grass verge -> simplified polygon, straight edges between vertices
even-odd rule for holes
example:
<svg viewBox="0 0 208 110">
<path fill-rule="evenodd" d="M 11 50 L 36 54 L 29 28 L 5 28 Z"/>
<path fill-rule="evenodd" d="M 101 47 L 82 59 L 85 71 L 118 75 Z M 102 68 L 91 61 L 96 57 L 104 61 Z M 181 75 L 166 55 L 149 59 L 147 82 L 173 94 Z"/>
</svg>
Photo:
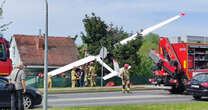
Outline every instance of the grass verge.
<svg viewBox="0 0 208 110">
<path fill-rule="evenodd" d="M 63 108 L 49 108 L 49 110 L 207 110 L 208 108 L 208 102 L 194 102 L 192 103 L 186 103 L 170 104 L 144 104 L 132 105 L 116 106 L 105 106 L 89 107 L 79 107 Z M 42 110 L 40 109 L 34 109 L 37 110 Z"/>
</svg>

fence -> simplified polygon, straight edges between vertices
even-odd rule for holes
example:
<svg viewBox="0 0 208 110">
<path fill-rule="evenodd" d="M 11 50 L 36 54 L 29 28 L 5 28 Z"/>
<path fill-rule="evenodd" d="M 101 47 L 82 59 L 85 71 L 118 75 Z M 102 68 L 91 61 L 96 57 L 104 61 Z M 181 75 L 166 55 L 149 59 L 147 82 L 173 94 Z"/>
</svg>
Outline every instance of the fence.
<svg viewBox="0 0 208 110">
<path fill-rule="evenodd" d="M 53 87 L 71 87 L 71 78 L 69 77 L 65 77 L 65 78 L 60 76 L 58 77 L 52 77 L 52 81 Z M 43 78 L 41 78 L 37 76 L 27 76 L 26 80 L 26 84 L 33 87 L 38 88 L 43 88 Z M 141 76 L 132 76 L 131 79 L 130 78 L 132 84 L 134 85 L 149 84 L 149 80 L 148 82 L 149 77 Z M 115 77 L 110 79 L 105 81 L 103 81 L 103 86 L 104 86 L 109 82 L 114 82 L 115 86 L 118 86 L 122 84 L 121 81 L 122 80 L 118 77 Z M 95 80 L 96 84 L 96 86 L 101 86 L 101 77 L 97 77 Z"/>
</svg>

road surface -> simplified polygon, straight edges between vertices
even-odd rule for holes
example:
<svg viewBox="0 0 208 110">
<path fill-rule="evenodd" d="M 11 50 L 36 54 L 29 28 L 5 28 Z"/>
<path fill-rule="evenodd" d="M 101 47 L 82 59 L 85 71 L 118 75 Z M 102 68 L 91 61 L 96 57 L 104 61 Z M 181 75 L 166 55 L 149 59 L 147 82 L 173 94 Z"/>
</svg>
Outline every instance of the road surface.
<svg viewBox="0 0 208 110">
<path fill-rule="evenodd" d="M 48 99 L 48 104 L 50 108 L 57 107 L 65 107 L 84 106 L 97 106 L 116 105 L 136 104 L 158 104 L 173 103 L 190 102 L 194 102 L 192 96 L 188 95 L 177 95 L 169 94 L 169 92 L 168 91 L 160 90 L 145 90 L 143 91 L 133 91 L 132 93 L 128 94 L 124 94 L 120 92 L 106 92 L 86 93 L 79 93 L 59 94 L 49 94 Z M 41 106 L 37 106 L 37 108 L 41 108 L 43 106 L 39 105 Z"/>
</svg>

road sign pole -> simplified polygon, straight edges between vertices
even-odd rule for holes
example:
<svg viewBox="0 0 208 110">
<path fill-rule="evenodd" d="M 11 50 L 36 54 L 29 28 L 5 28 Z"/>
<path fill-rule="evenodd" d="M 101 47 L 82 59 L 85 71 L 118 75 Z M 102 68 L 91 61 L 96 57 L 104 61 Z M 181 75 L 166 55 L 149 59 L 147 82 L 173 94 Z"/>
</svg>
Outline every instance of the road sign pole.
<svg viewBox="0 0 208 110">
<path fill-rule="evenodd" d="M 101 87 L 103 87 L 103 80 L 104 68 L 103 69 L 104 58 L 107 57 L 107 49 L 101 45 L 102 47 L 100 50 L 99 56 L 103 59 L 102 60 L 101 66 L 102 64 L 101 73 Z"/>
</svg>

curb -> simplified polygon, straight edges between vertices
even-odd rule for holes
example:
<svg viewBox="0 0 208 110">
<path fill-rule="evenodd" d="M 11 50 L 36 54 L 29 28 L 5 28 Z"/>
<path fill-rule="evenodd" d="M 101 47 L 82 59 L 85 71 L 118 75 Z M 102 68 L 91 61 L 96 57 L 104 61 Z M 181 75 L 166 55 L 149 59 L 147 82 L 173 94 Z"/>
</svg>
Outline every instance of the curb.
<svg viewBox="0 0 208 110">
<path fill-rule="evenodd" d="M 121 87 L 119 88 L 120 87 L 106 88 L 102 87 L 104 88 L 75 88 L 76 89 L 68 88 L 59 88 L 61 89 L 56 88 L 47 90 L 49 91 L 48 94 L 62 94 L 77 93 L 88 93 L 103 92 L 112 92 L 121 91 Z M 133 87 L 131 91 L 137 91 L 152 90 L 161 90 L 156 88 L 138 87 Z M 41 91 L 42 94 L 43 92 L 42 93 L 43 89 L 39 89 L 37 90 Z M 51 91 L 58 91 L 56 92 L 49 92 Z M 99 89 L 100 89 L 101 89 L 100 91 Z M 103 91 L 102 89 L 104 89 Z"/>
</svg>

